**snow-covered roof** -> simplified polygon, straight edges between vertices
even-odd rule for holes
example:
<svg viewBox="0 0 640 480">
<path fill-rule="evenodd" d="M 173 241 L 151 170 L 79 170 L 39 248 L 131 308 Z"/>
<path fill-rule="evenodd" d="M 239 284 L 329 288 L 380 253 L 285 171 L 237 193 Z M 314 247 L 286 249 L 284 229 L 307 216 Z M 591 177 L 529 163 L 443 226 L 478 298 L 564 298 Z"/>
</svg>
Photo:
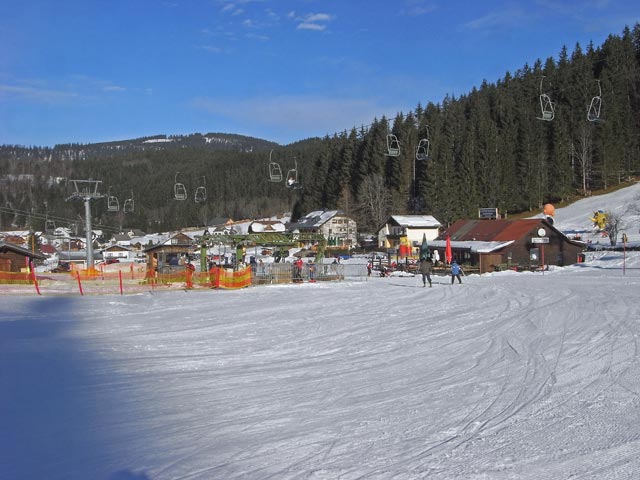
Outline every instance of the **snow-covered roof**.
<svg viewBox="0 0 640 480">
<path fill-rule="evenodd" d="M 171 235 L 165 234 L 147 234 L 140 237 L 132 237 L 130 241 L 132 245 L 138 244 L 143 245 L 147 245 L 151 242 L 153 244 L 158 244 L 163 243 L 169 239 Z"/>
<path fill-rule="evenodd" d="M 514 243 L 514 241 L 507 241 L 503 242 L 493 241 L 451 241 L 451 246 L 454 250 L 455 248 L 464 249 L 469 249 L 473 253 L 490 253 L 506 247 Z M 442 249 L 446 248 L 446 240 L 433 240 L 428 242 L 428 246 L 435 248 Z"/>
<path fill-rule="evenodd" d="M 274 232 L 282 233 L 286 231 L 286 226 L 282 222 L 276 221 L 256 221 L 250 224 L 250 229 L 253 233 Z"/>
<path fill-rule="evenodd" d="M 399 225 L 404 227 L 413 228 L 437 228 L 443 225 L 436 219 L 436 218 L 430 215 L 392 215 L 391 219 Z"/>
<path fill-rule="evenodd" d="M 336 210 L 317 210 L 309 213 L 303 217 L 300 218 L 295 224 L 295 228 L 301 229 L 319 228 L 330 220 L 334 217 L 338 215 L 344 215 L 344 213 L 340 211 Z"/>
</svg>

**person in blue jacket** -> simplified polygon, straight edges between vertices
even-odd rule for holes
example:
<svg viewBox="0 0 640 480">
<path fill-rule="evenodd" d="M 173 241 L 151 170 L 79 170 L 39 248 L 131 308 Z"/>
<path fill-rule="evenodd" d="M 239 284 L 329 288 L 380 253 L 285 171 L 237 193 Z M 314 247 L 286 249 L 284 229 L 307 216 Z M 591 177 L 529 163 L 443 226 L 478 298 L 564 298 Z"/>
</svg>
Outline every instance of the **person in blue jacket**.
<svg viewBox="0 0 640 480">
<path fill-rule="evenodd" d="M 457 278 L 460 285 L 462 283 L 460 274 L 462 271 L 462 269 L 455 259 L 451 265 L 451 284 L 455 284 L 454 283 L 455 278 Z"/>
</svg>

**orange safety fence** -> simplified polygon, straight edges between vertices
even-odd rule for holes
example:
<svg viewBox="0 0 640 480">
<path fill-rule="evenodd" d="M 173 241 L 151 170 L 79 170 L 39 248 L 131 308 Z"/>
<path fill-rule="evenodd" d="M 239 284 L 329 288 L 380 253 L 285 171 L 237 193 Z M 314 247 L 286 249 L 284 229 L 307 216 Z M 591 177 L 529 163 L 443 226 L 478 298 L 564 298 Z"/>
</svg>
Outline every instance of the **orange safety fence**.
<svg viewBox="0 0 640 480">
<path fill-rule="evenodd" d="M 10 272 L 0 271 L 0 294 L 77 295 L 92 295 L 137 294 L 163 290 L 184 289 L 238 289 L 251 286 L 326 280 L 341 280 L 345 278 L 344 265 L 320 265 L 312 269 L 308 266 L 302 270 L 302 275 L 296 276 L 291 264 L 271 264 L 257 267 L 253 273 L 250 266 L 238 271 L 216 266 L 205 272 L 199 272 L 186 269 L 162 272 L 150 270 L 138 265 L 102 268 L 98 266 L 95 270 L 74 269 L 69 272 L 58 273 L 48 272 Z M 365 273 L 358 271 L 359 276 L 366 279 L 366 268 L 357 264 Z"/>
<path fill-rule="evenodd" d="M 208 277 L 208 283 L 212 288 L 229 289 L 237 289 L 251 286 L 252 282 L 252 272 L 250 267 L 246 267 L 245 269 L 234 271 L 229 269 L 225 269 L 221 267 L 214 267 L 206 274 Z M 206 279 L 200 273 L 200 282 Z"/>
<path fill-rule="evenodd" d="M 202 287 L 209 288 L 232 289 L 244 288 L 252 285 L 252 273 L 250 267 L 236 271 L 219 267 L 214 267 L 207 272 L 196 272 L 188 269 L 166 273 L 163 273 L 151 271 L 147 272 L 146 279 L 147 283 L 154 285 L 171 285 L 180 284 L 187 288 Z"/>
<path fill-rule="evenodd" d="M 14 272 L 0 271 L 0 283 L 7 284 L 29 284 L 33 283 L 33 278 L 31 272 Z"/>
</svg>

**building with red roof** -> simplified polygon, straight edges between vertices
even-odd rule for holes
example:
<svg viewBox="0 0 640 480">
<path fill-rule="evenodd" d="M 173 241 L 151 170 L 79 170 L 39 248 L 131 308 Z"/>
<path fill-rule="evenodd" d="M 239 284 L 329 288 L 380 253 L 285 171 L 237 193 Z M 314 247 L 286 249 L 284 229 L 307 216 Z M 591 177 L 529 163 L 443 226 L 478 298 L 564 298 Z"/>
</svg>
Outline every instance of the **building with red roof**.
<svg viewBox="0 0 640 480">
<path fill-rule="evenodd" d="M 431 254 L 437 249 L 439 258 L 444 259 L 447 236 L 450 240 L 453 256 L 459 263 L 466 264 L 479 269 L 480 273 L 491 272 L 502 268 L 537 269 L 542 266 L 554 265 L 563 266 L 577 263 L 585 247 L 584 243 L 570 239 L 544 218 L 515 220 L 497 219 L 492 220 L 478 219 L 457 221 L 444 231 L 434 240 L 428 243 Z"/>
</svg>

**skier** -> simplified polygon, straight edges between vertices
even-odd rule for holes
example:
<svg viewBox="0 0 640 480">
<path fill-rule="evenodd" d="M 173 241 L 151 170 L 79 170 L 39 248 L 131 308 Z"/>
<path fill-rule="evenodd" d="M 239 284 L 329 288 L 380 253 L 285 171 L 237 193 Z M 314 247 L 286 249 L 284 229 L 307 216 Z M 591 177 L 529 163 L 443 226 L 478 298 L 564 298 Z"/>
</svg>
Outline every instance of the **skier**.
<svg viewBox="0 0 640 480">
<path fill-rule="evenodd" d="M 430 276 L 432 269 L 432 260 L 426 257 L 422 257 L 419 267 L 419 271 L 422 275 L 423 287 L 426 287 L 427 280 L 430 286 L 428 287 L 432 287 L 432 281 Z"/>
<path fill-rule="evenodd" d="M 462 269 L 455 259 L 452 263 L 451 266 L 451 284 L 455 284 L 454 283 L 455 278 L 457 278 L 460 285 L 462 283 L 461 280 L 460 274 L 462 271 Z"/>
<path fill-rule="evenodd" d="M 309 259 L 311 260 L 308 260 L 309 280 L 312 283 L 316 281 L 315 278 L 315 274 L 316 268 L 314 262 L 313 264 L 313 260 Z"/>
</svg>

